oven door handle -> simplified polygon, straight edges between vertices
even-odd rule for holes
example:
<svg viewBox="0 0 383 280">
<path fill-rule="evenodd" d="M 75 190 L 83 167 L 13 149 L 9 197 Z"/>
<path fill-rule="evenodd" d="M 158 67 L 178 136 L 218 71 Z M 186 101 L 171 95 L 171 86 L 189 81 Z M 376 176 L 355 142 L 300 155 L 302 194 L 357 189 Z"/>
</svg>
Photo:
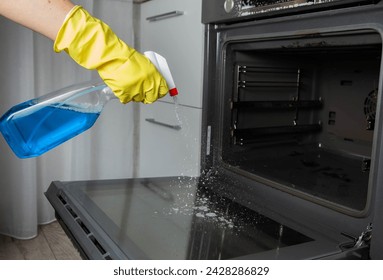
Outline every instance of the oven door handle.
<svg viewBox="0 0 383 280">
<path fill-rule="evenodd" d="M 146 118 L 148 119 L 144 119 L 148 122 L 162 126 L 170 128 L 176 130 L 181 130 L 182 127 L 179 125 L 173 125 L 157 121 L 153 118 Z"/>
<path fill-rule="evenodd" d="M 184 12 L 182 11 L 174 10 L 176 11 L 167 12 L 167 13 L 160 14 L 153 16 L 145 18 L 150 22 L 161 20 L 173 17 L 179 16 L 184 14 Z"/>
</svg>

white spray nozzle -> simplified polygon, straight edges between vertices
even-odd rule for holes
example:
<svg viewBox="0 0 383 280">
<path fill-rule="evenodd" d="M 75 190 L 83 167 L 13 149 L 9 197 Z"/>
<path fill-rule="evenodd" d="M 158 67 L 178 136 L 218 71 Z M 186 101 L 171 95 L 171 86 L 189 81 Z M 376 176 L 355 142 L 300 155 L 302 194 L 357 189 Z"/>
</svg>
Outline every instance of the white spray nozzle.
<svg viewBox="0 0 383 280">
<path fill-rule="evenodd" d="M 169 92 L 170 96 L 173 96 L 178 95 L 178 91 L 176 87 L 172 76 L 167 62 L 165 58 L 158 54 L 152 51 L 147 51 L 143 53 L 155 66 L 157 69 L 162 75 L 166 81 L 169 88 Z"/>
</svg>

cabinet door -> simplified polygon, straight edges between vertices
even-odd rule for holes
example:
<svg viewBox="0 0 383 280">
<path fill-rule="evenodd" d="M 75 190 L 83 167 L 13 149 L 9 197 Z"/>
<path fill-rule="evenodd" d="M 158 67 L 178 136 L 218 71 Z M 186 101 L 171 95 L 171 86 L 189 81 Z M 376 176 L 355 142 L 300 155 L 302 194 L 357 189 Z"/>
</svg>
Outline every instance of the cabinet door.
<svg viewBox="0 0 383 280">
<path fill-rule="evenodd" d="M 151 105 L 141 105 L 140 124 L 140 144 L 139 177 L 187 176 L 199 176 L 200 166 L 200 148 L 201 134 L 200 130 L 201 124 L 201 109 L 179 106 L 176 113 L 174 104 L 160 102 L 156 102 Z"/>
<path fill-rule="evenodd" d="M 203 25 L 201 22 L 201 0 L 153 0 L 141 4 L 140 27 L 139 35 L 140 39 L 140 52 L 151 50 L 158 53 L 165 57 L 171 70 L 174 80 L 179 91 L 178 99 L 180 104 L 200 108 L 202 107 L 203 50 L 204 33 Z M 167 96 L 160 101 L 172 102 L 171 97 Z"/>
</svg>

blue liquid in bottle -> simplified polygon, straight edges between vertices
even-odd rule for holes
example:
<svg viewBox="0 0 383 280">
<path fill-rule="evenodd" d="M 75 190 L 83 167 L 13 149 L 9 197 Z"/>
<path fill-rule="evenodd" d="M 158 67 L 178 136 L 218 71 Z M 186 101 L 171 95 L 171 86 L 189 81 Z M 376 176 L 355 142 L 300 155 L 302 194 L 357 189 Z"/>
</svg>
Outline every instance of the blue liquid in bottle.
<svg viewBox="0 0 383 280">
<path fill-rule="evenodd" d="M 13 114 L 29 108 L 35 104 L 31 100 L 20 104 L 14 107 L 1 117 L 0 122 L 0 130 L 14 153 L 20 158 L 26 158 L 38 156 L 42 154 L 92 127 L 101 112 L 94 113 L 90 112 L 82 112 L 68 105 L 62 104 L 52 104 L 48 106 L 44 106 L 27 114 Z"/>
<path fill-rule="evenodd" d="M 113 92 L 105 84 L 93 83 L 86 83 L 71 86 L 25 102 L 17 105 L 8 110 L 0 119 L 0 130 L 8 144 L 15 154 L 20 158 L 27 158 L 39 156 L 92 127 L 102 111 L 105 104 L 110 100 L 115 98 Z"/>
</svg>

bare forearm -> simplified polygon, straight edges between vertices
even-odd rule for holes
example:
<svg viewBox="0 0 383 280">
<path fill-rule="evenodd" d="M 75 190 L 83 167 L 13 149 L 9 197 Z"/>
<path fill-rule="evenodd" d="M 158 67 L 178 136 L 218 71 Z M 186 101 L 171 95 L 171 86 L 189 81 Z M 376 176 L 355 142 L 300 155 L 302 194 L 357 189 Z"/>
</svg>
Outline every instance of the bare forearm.
<svg viewBox="0 0 383 280">
<path fill-rule="evenodd" d="M 56 35 L 69 11 L 73 8 L 74 4 L 68 0 L 0 0 L 0 14 L 7 18 L 35 31 L 53 40 L 56 38 Z"/>
</svg>

